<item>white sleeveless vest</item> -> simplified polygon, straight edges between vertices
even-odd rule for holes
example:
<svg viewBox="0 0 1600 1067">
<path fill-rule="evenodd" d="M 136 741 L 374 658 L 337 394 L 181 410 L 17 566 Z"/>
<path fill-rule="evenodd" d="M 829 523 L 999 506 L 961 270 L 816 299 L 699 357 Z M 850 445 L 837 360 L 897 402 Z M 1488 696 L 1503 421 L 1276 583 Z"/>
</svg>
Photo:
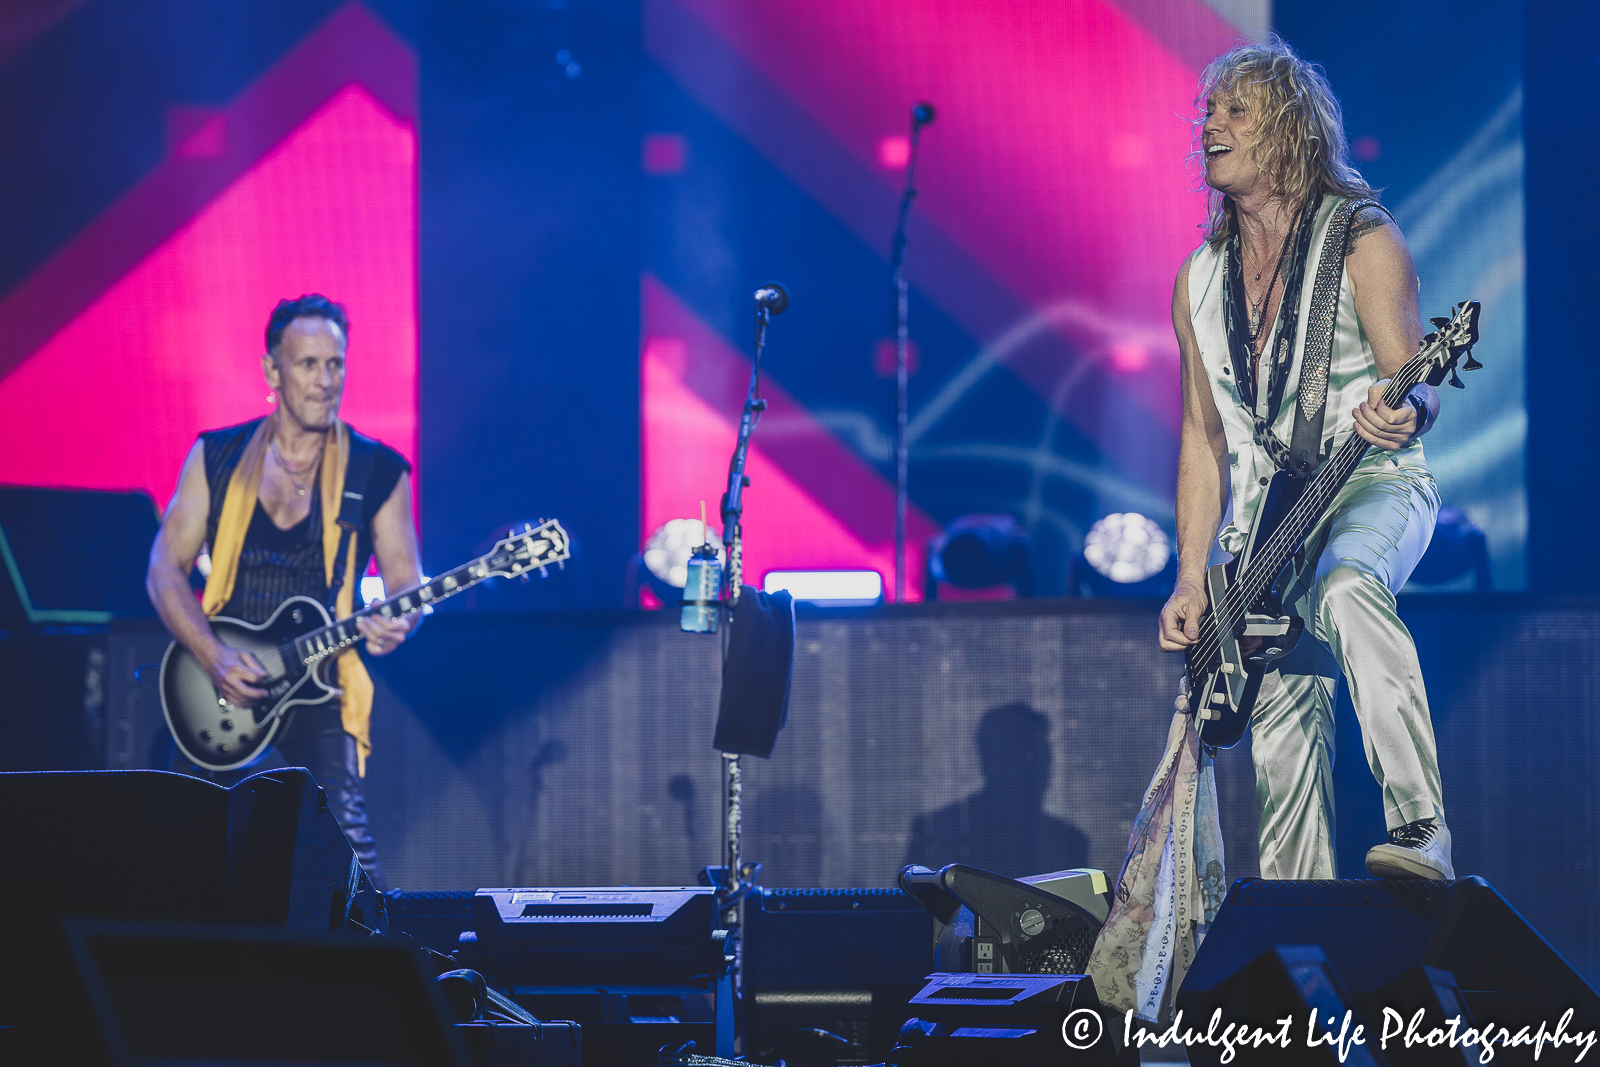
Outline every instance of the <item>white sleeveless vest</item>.
<svg viewBox="0 0 1600 1067">
<path fill-rule="evenodd" d="M 1227 440 L 1232 492 L 1231 515 L 1218 536 L 1222 550 L 1235 554 L 1243 549 L 1268 482 L 1277 469 L 1271 457 L 1254 442 L 1254 423 L 1234 380 L 1224 316 L 1226 293 L 1225 250 L 1214 249 L 1208 242 L 1195 251 L 1190 258 L 1188 279 L 1191 322 Z M 1323 435 L 1325 456 L 1341 445 L 1354 430 L 1352 411 L 1367 399 L 1368 388 L 1379 380 L 1376 362 L 1357 315 L 1347 268 L 1342 274 L 1330 362 Z M 1311 300 L 1326 232 L 1342 197 L 1326 196 L 1316 217 L 1304 275 L 1297 332 L 1292 345 L 1291 365 L 1279 413 L 1273 425 L 1274 432 L 1285 445 L 1291 440 Z M 1415 441 L 1394 453 L 1373 448 L 1358 469 L 1390 464 L 1426 468 L 1420 442 Z M 1273 350 L 1282 313 L 1262 357 L 1258 409 L 1263 418 L 1267 413 L 1268 360 Z"/>
</svg>

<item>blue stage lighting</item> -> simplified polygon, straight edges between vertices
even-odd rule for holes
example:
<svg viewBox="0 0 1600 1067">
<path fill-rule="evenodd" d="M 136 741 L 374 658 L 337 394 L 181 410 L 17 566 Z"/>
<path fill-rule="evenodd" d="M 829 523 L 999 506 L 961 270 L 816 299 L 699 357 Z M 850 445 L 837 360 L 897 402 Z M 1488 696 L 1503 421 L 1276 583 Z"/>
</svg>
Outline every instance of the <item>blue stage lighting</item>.
<svg viewBox="0 0 1600 1067">
<path fill-rule="evenodd" d="M 924 596 L 930 600 L 938 598 L 940 582 L 960 590 L 993 590 L 1001 586 L 1005 594 L 1025 597 L 1031 594 L 1030 538 L 1014 517 L 1003 514 L 971 514 L 954 519 L 942 533 L 929 542 Z"/>
</svg>

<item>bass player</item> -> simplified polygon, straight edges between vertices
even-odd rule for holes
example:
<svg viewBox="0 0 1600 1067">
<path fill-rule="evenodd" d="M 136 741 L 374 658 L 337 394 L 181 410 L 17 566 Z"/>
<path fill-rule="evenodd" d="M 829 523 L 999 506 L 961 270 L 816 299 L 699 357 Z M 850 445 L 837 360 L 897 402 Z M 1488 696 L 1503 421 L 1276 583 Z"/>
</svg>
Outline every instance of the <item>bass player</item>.
<svg viewBox="0 0 1600 1067">
<path fill-rule="evenodd" d="M 1202 76 L 1204 118 L 1199 130 L 1210 205 L 1206 241 L 1185 261 L 1176 278 L 1172 316 L 1181 352 L 1183 409 L 1177 492 L 1179 573 L 1175 591 L 1160 613 L 1159 646 L 1175 653 L 1194 643 L 1208 603 L 1204 575 L 1214 535 L 1224 552 L 1242 552 L 1271 476 L 1282 468 L 1304 478 L 1353 432 L 1373 445 L 1281 581 L 1285 610 L 1307 619 L 1307 636 L 1264 675 L 1251 720 L 1262 877 L 1273 879 L 1336 879 L 1333 782 L 1334 692 L 1340 670 L 1349 684 L 1370 768 L 1382 791 L 1389 838 L 1369 851 L 1365 865 L 1375 877 L 1454 878 L 1433 730 L 1415 645 L 1396 612 L 1395 597 L 1429 544 L 1440 500 L 1418 439 L 1438 417 L 1438 394 L 1421 384 L 1394 410 L 1381 402 L 1386 381 L 1417 351 L 1422 335 L 1415 264 L 1401 233 L 1350 161 L 1339 105 L 1320 69 L 1271 36 L 1218 57 Z M 1331 347 L 1307 355 L 1312 320 L 1334 313 Z M 1345 256 L 1336 287 L 1314 292 L 1321 256 Z M 1217 534 L 1229 490 L 1232 516 Z"/>
<path fill-rule="evenodd" d="M 345 380 L 348 319 L 344 307 L 318 294 L 278 302 L 268 321 L 262 367 L 276 411 L 241 425 L 203 433 L 190 450 L 152 549 L 147 578 L 148 593 L 171 634 L 199 660 L 224 698 L 246 707 L 267 696 L 256 684 L 266 675 L 256 657 L 218 642 L 207 618 L 218 614 L 260 624 L 288 597 L 303 594 L 329 606 L 339 618 L 352 613 L 361 574 L 374 554 L 388 589 L 407 588 L 422 580 L 407 463 L 396 451 L 356 433 L 337 418 Z M 362 865 L 380 891 L 386 885 L 371 835 L 362 791 L 373 686 L 356 650 L 350 649 L 334 663 L 340 696 L 293 710 L 274 747 L 281 761 L 308 768 L 328 795 L 330 805 Z M 357 620 L 369 654 L 381 656 L 396 650 L 422 615 L 392 620 L 376 615 Z M 192 593 L 189 573 L 206 544 L 211 564 L 202 601 Z M 360 521 L 348 537 L 339 523 L 341 506 L 349 493 L 361 493 Z M 175 754 L 172 769 L 211 777 Z"/>
</svg>

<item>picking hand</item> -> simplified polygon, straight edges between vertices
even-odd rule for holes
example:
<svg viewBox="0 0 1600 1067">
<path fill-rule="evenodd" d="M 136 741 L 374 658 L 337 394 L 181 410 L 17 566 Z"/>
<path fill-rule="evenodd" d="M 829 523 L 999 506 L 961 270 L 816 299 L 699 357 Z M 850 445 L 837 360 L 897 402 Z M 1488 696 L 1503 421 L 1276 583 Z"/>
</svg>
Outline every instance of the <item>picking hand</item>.
<svg viewBox="0 0 1600 1067">
<path fill-rule="evenodd" d="M 266 691 L 249 684 L 265 679 L 266 672 L 251 653 L 218 642 L 208 657 L 201 657 L 203 665 L 223 698 L 236 706 L 248 707 L 267 697 Z"/>
<path fill-rule="evenodd" d="M 1164 651 L 1173 652 L 1182 651 L 1198 639 L 1198 622 L 1207 609 L 1208 600 L 1202 589 L 1195 583 L 1181 580 L 1160 613 L 1158 632 L 1159 647 Z"/>
</svg>

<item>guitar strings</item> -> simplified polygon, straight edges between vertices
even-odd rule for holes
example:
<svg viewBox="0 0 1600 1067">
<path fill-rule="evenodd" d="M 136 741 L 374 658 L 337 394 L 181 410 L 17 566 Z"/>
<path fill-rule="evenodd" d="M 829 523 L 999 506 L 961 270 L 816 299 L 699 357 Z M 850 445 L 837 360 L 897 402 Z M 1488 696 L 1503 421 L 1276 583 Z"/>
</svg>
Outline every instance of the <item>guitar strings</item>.
<svg viewBox="0 0 1600 1067">
<path fill-rule="evenodd" d="M 1232 626 L 1234 610 L 1254 603 L 1277 576 L 1291 553 L 1288 542 L 1300 539 L 1286 532 L 1308 518 L 1307 511 L 1320 510 L 1342 486 L 1343 481 L 1360 461 L 1371 446 L 1358 436 L 1352 435 L 1336 458 L 1316 476 L 1288 515 L 1246 569 L 1246 574 L 1225 593 L 1221 605 L 1212 614 L 1210 631 L 1195 646 L 1203 663 L 1220 651 L 1220 629 L 1215 620 L 1220 616 Z M 1421 374 L 1408 382 L 1403 371 L 1398 375 L 1385 395 L 1385 403 L 1398 400 L 1421 379 Z"/>
<path fill-rule="evenodd" d="M 1260 598 L 1277 576 L 1293 551 L 1288 542 L 1299 540 L 1300 536 L 1290 536 L 1286 531 L 1309 518 L 1306 512 L 1320 510 L 1337 492 L 1372 445 L 1353 433 L 1336 457 L 1312 481 L 1290 512 L 1246 568 L 1246 574 L 1225 592 L 1222 601 L 1202 625 L 1203 633 L 1192 648 L 1199 670 L 1206 670 L 1211 659 L 1220 652 L 1221 630 L 1217 622 L 1219 617 L 1228 622 L 1231 632 L 1235 609 L 1246 608 Z M 1391 406 L 1407 394 L 1424 376 L 1425 358 L 1431 351 L 1449 344 L 1437 334 L 1435 340 L 1396 375 L 1384 397 L 1384 404 Z M 1269 560 L 1268 566 L 1257 564 L 1260 559 Z M 1246 591 L 1247 584 L 1256 588 Z"/>
<path fill-rule="evenodd" d="M 1371 446 L 1358 436 L 1352 434 L 1335 459 L 1318 474 L 1268 541 L 1251 561 L 1241 579 L 1227 590 L 1219 607 L 1213 611 L 1211 631 L 1195 646 L 1203 665 L 1220 651 L 1221 628 L 1216 621 L 1220 616 L 1231 632 L 1237 609 L 1246 609 L 1258 599 L 1277 576 L 1291 553 L 1289 542 L 1300 539 L 1286 532 L 1313 516 L 1306 513 L 1321 509 L 1342 486 L 1343 481 L 1360 461 Z M 1393 386 L 1384 401 L 1397 400 L 1417 382 L 1404 383 L 1398 375 Z"/>
</svg>

